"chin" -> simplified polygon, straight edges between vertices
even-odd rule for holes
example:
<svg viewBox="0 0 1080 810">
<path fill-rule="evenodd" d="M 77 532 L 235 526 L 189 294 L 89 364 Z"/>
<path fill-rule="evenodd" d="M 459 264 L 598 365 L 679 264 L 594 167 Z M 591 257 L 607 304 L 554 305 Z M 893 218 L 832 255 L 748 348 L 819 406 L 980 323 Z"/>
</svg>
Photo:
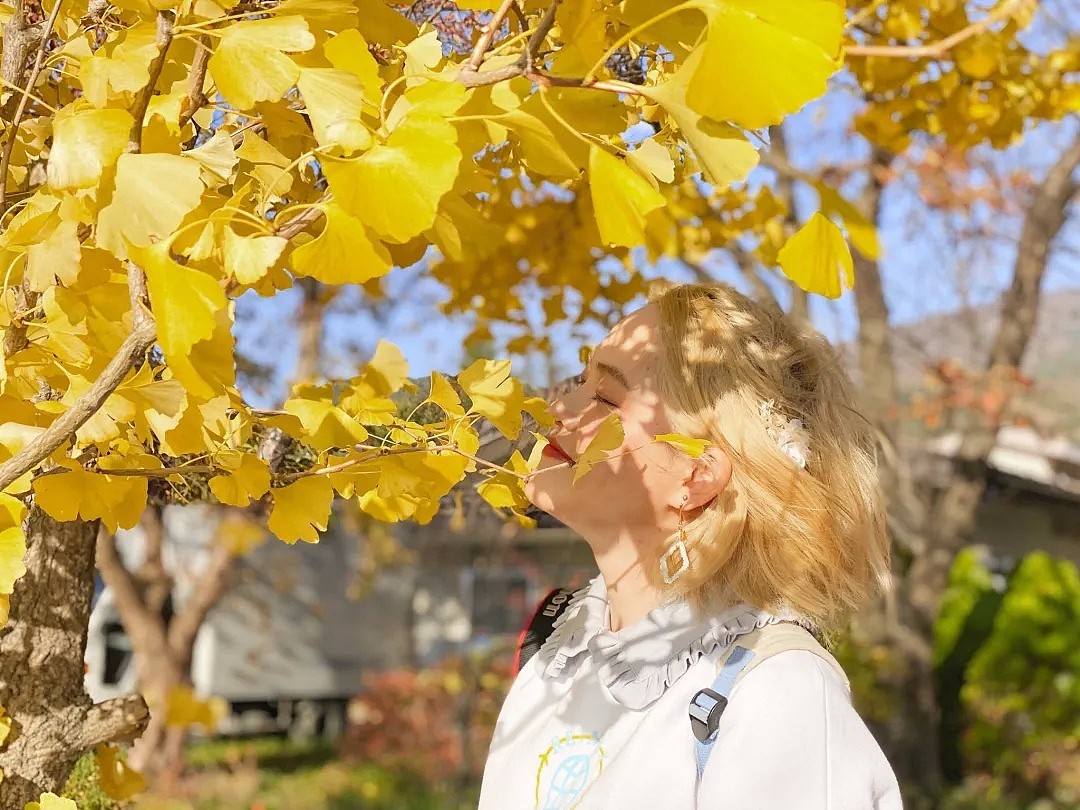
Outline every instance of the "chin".
<svg viewBox="0 0 1080 810">
<path fill-rule="evenodd" d="M 524 491 L 526 496 L 535 507 L 554 517 L 559 518 L 555 504 L 550 492 L 541 480 L 542 476 L 530 480 L 525 484 Z"/>
</svg>

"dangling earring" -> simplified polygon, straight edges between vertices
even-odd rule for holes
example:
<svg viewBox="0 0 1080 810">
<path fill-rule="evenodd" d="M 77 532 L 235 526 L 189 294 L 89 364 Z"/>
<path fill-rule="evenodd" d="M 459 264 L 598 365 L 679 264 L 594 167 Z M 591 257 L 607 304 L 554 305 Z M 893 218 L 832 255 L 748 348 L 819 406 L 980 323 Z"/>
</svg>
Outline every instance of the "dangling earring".
<svg viewBox="0 0 1080 810">
<path fill-rule="evenodd" d="M 680 506 L 679 525 L 676 540 L 669 545 L 660 559 L 659 565 L 661 576 L 665 584 L 670 585 L 676 581 L 689 567 L 689 559 L 685 543 L 686 537 L 684 525 L 684 509 Z M 677 560 L 677 567 L 675 571 L 670 570 L 669 561 L 674 555 Z M 687 499 L 684 495 L 684 506 Z"/>
</svg>

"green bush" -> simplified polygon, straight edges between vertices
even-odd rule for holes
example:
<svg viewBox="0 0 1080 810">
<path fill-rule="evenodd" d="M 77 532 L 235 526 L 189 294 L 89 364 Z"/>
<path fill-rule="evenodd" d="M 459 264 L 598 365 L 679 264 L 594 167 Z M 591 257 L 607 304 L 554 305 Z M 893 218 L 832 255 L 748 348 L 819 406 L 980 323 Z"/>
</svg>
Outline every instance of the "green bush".
<svg viewBox="0 0 1080 810">
<path fill-rule="evenodd" d="M 966 773 L 980 788 L 983 803 L 1011 799 L 1021 803 L 1051 802 L 1043 807 L 1080 807 L 1080 576 L 1075 565 L 1039 552 L 1028 555 L 1008 577 L 1008 586 L 992 614 L 992 630 L 967 664 L 961 696 L 964 715 L 961 745 Z M 937 628 L 939 665 L 959 642 L 971 615 L 993 587 L 993 578 L 980 563 L 974 551 L 961 552 L 955 564 Z"/>
</svg>

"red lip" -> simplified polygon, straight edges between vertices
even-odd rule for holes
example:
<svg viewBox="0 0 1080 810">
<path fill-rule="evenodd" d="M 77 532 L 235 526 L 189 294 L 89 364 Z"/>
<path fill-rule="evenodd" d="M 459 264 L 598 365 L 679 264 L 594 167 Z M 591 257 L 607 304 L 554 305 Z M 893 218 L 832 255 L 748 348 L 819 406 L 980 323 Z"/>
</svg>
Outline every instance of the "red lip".
<svg viewBox="0 0 1080 810">
<path fill-rule="evenodd" d="M 548 443 L 543 449 L 542 454 L 563 461 L 574 463 L 573 459 L 557 442 L 552 436 L 547 437 Z"/>
</svg>

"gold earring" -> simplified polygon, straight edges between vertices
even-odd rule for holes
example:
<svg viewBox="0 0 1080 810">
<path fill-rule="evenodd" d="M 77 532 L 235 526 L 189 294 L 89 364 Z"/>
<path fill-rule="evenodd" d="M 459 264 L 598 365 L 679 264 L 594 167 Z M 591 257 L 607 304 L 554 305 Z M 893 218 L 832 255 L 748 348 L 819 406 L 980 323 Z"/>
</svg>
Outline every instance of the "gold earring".
<svg viewBox="0 0 1080 810">
<path fill-rule="evenodd" d="M 680 506 L 679 519 L 679 525 L 675 541 L 668 546 L 661 558 L 659 564 L 661 576 L 665 584 L 669 585 L 674 583 L 680 576 L 688 570 L 690 564 L 685 542 L 686 538 L 685 527 L 684 509 Z M 672 572 L 670 568 L 669 561 L 674 555 L 678 564 L 676 569 Z M 683 500 L 684 506 L 687 499 L 685 495 Z"/>
</svg>

